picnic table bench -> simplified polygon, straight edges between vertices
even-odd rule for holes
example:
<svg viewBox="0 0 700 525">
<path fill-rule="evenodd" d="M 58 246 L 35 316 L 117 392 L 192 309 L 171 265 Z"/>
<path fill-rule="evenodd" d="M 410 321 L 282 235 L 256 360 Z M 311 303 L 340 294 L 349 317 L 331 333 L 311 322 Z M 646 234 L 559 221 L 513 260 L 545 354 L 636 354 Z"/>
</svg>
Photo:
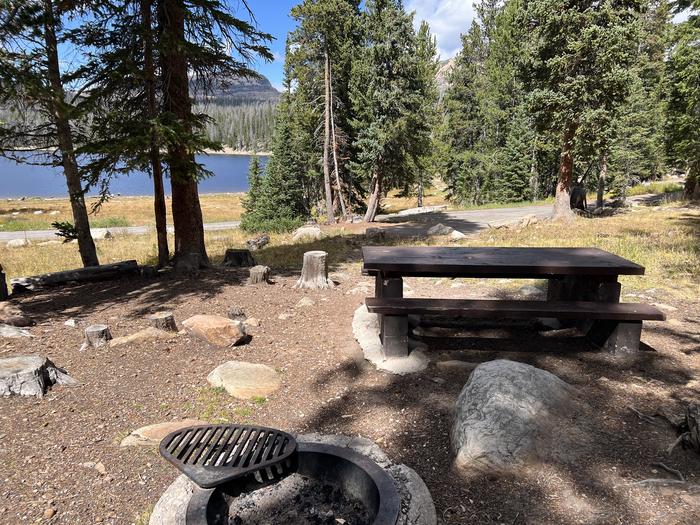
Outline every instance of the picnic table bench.
<svg viewBox="0 0 700 525">
<path fill-rule="evenodd" d="M 621 287 L 617 277 L 621 275 L 644 275 L 644 267 L 611 253 L 595 248 L 490 248 L 442 247 L 400 247 L 366 246 L 363 250 L 363 273 L 376 276 L 375 297 L 366 299 L 367 310 L 380 315 L 380 334 L 385 357 L 400 357 L 408 355 L 408 315 L 437 315 L 479 318 L 499 318 L 518 319 L 549 318 L 589 321 L 586 337 L 596 345 L 613 353 L 637 353 L 639 346 L 643 320 L 665 320 L 664 313 L 651 305 L 619 302 Z M 410 298 L 403 298 L 403 277 L 414 277 L 544 279 L 548 280 L 547 301 Z"/>
</svg>

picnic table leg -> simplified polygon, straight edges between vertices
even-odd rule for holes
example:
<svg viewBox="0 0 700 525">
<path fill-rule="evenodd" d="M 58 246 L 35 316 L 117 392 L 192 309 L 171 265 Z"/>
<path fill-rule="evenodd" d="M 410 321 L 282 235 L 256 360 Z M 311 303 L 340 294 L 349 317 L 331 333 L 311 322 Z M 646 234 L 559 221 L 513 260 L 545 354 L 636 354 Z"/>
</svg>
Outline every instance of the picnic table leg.
<svg viewBox="0 0 700 525">
<path fill-rule="evenodd" d="M 639 348 L 642 328 L 642 321 L 636 321 L 631 322 L 601 321 L 599 320 L 594 322 L 587 334 L 587 337 L 590 341 L 601 349 L 609 352 L 617 356 L 634 356 L 639 352 Z"/>
<path fill-rule="evenodd" d="M 380 337 L 385 358 L 398 357 L 406 357 L 408 354 L 408 316 L 380 315 Z M 399 277 L 397 278 L 383 278 L 379 273 L 376 277 L 375 293 L 377 297 L 392 298 L 403 298 L 403 279 Z"/>
</svg>

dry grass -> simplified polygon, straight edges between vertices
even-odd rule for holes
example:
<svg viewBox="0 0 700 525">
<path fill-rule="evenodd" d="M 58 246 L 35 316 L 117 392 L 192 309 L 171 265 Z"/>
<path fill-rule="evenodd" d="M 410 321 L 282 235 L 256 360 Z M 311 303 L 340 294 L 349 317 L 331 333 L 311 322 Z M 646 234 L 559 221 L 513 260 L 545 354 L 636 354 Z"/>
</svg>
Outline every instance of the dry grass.
<svg viewBox="0 0 700 525">
<path fill-rule="evenodd" d="M 52 229 L 51 223 L 57 221 L 72 221 L 69 199 L 44 199 L 34 198 L 22 200 L 8 200 L 0 202 L 0 231 L 17 231 L 47 229 Z M 91 215 L 91 223 L 93 227 L 154 225 L 153 201 L 151 197 L 116 197 L 103 204 L 97 213 Z M 200 196 L 204 222 L 221 222 L 238 220 L 242 213 L 242 192 L 233 194 L 206 194 Z M 96 199 L 89 199 L 87 203 L 90 210 L 95 203 Z M 172 218 L 168 201 L 168 221 L 172 225 Z M 34 214 L 39 211 L 44 213 Z"/>
<path fill-rule="evenodd" d="M 645 266 L 647 274 L 643 277 L 621 277 L 624 289 L 643 290 L 653 288 L 661 288 L 673 295 L 684 298 L 697 298 L 700 293 L 700 209 L 678 205 L 664 208 L 635 208 L 611 217 L 589 219 L 577 218 L 571 226 L 549 221 L 541 222 L 525 228 L 509 228 L 489 230 L 476 237 L 465 240 L 464 245 L 497 246 L 544 246 L 597 247 L 606 250 Z"/>
<path fill-rule="evenodd" d="M 676 205 L 663 208 L 636 208 L 612 217 L 589 219 L 578 218 L 571 226 L 546 221 L 524 228 L 491 229 L 460 242 L 466 246 L 571 246 L 598 247 L 634 261 L 645 266 L 647 270 L 646 277 L 622 277 L 625 290 L 663 289 L 678 297 L 697 297 L 700 292 L 700 209 Z M 257 262 L 270 266 L 277 271 L 299 271 L 305 250 L 319 249 L 329 252 L 329 264 L 333 270 L 350 262 L 350 271 L 359 271 L 360 247 L 365 243 L 361 228 L 350 229 L 334 227 L 326 230 L 327 238 L 310 243 L 293 243 L 291 234 L 271 234 L 271 244 L 255 254 Z M 76 244 L 35 244 L 25 248 L 3 249 L 0 260 L 9 278 L 80 267 L 80 260 Z M 157 252 L 155 234 L 137 236 L 117 235 L 115 239 L 96 242 L 102 264 L 134 258 L 143 264 L 155 264 Z M 244 247 L 248 234 L 236 229 L 206 233 L 208 254 L 214 264 L 220 263 L 227 248 Z M 398 244 L 428 245 L 448 243 L 444 238 L 435 237 L 425 240 L 401 240 Z"/>
</svg>

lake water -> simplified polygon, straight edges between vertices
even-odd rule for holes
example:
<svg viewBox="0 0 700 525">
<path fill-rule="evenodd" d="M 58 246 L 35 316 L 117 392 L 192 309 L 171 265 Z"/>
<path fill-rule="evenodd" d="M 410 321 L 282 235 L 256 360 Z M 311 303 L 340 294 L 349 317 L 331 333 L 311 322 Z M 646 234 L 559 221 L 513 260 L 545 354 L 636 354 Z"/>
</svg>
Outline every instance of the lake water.
<svg viewBox="0 0 700 525">
<path fill-rule="evenodd" d="M 41 197 L 67 197 L 66 183 L 60 168 L 22 164 L 0 157 L 0 198 Z M 196 159 L 215 175 L 200 182 L 200 193 L 220 193 L 243 192 L 248 190 L 247 172 L 251 156 L 241 155 L 198 155 Z M 146 172 L 135 172 L 129 175 L 113 180 L 110 186 L 111 193 L 131 196 L 152 194 L 152 181 Z M 267 161 L 267 157 L 260 156 L 260 162 L 263 167 Z M 169 181 L 165 180 L 166 191 L 169 195 Z"/>
</svg>

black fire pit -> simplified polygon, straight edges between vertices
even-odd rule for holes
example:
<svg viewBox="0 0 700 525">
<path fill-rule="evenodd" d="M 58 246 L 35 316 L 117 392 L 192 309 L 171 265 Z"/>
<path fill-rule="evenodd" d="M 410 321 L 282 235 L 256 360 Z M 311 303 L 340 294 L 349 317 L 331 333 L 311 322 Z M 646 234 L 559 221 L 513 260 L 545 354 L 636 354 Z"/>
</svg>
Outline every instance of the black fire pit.
<svg viewBox="0 0 700 525">
<path fill-rule="evenodd" d="M 286 521 L 286 525 L 293 525 L 295 516 L 309 514 L 309 521 L 297 520 L 306 523 L 335 523 L 334 510 L 318 510 L 325 505 L 307 501 L 303 497 L 334 503 L 335 507 L 342 505 L 357 511 L 352 516 L 339 515 L 354 525 L 396 525 L 400 513 L 401 499 L 392 477 L 369 458 L 347 448 L 317 443 L 297 443 L 290 435 L 271 429 L 247 427 L 249 438 L 237 439 L 220 439 L 218 444 L 211 441 L 211 430 L 206 434 L 204 427 L 180 430 L 192 443 L 175 447 L 177 432 L 165 438 L 161 445 L 161 453 L 194 481 L 199 482 L 188 504 L 186 515 L 186 525 L 223 525 Z M 242 505 L 244 518 L 231 512 L 238 505 Z M 286 468 L 274 470 L 277 459 Z M 261 457 L 260 463 L 247 458 Z M 274 521 L 261 515 L 275 516 Z M 191 460 L 198 455 L 206 459 Z M 202 476 L 203 465 L 206 469 L 206 475 Z M 215 482 L 218 473 L 221 483 Z M 213 459 L 207 460 L 206 455 L 211 455 Z M 223 430 L 226 426 L 216 426 Z"/>
</svg>

